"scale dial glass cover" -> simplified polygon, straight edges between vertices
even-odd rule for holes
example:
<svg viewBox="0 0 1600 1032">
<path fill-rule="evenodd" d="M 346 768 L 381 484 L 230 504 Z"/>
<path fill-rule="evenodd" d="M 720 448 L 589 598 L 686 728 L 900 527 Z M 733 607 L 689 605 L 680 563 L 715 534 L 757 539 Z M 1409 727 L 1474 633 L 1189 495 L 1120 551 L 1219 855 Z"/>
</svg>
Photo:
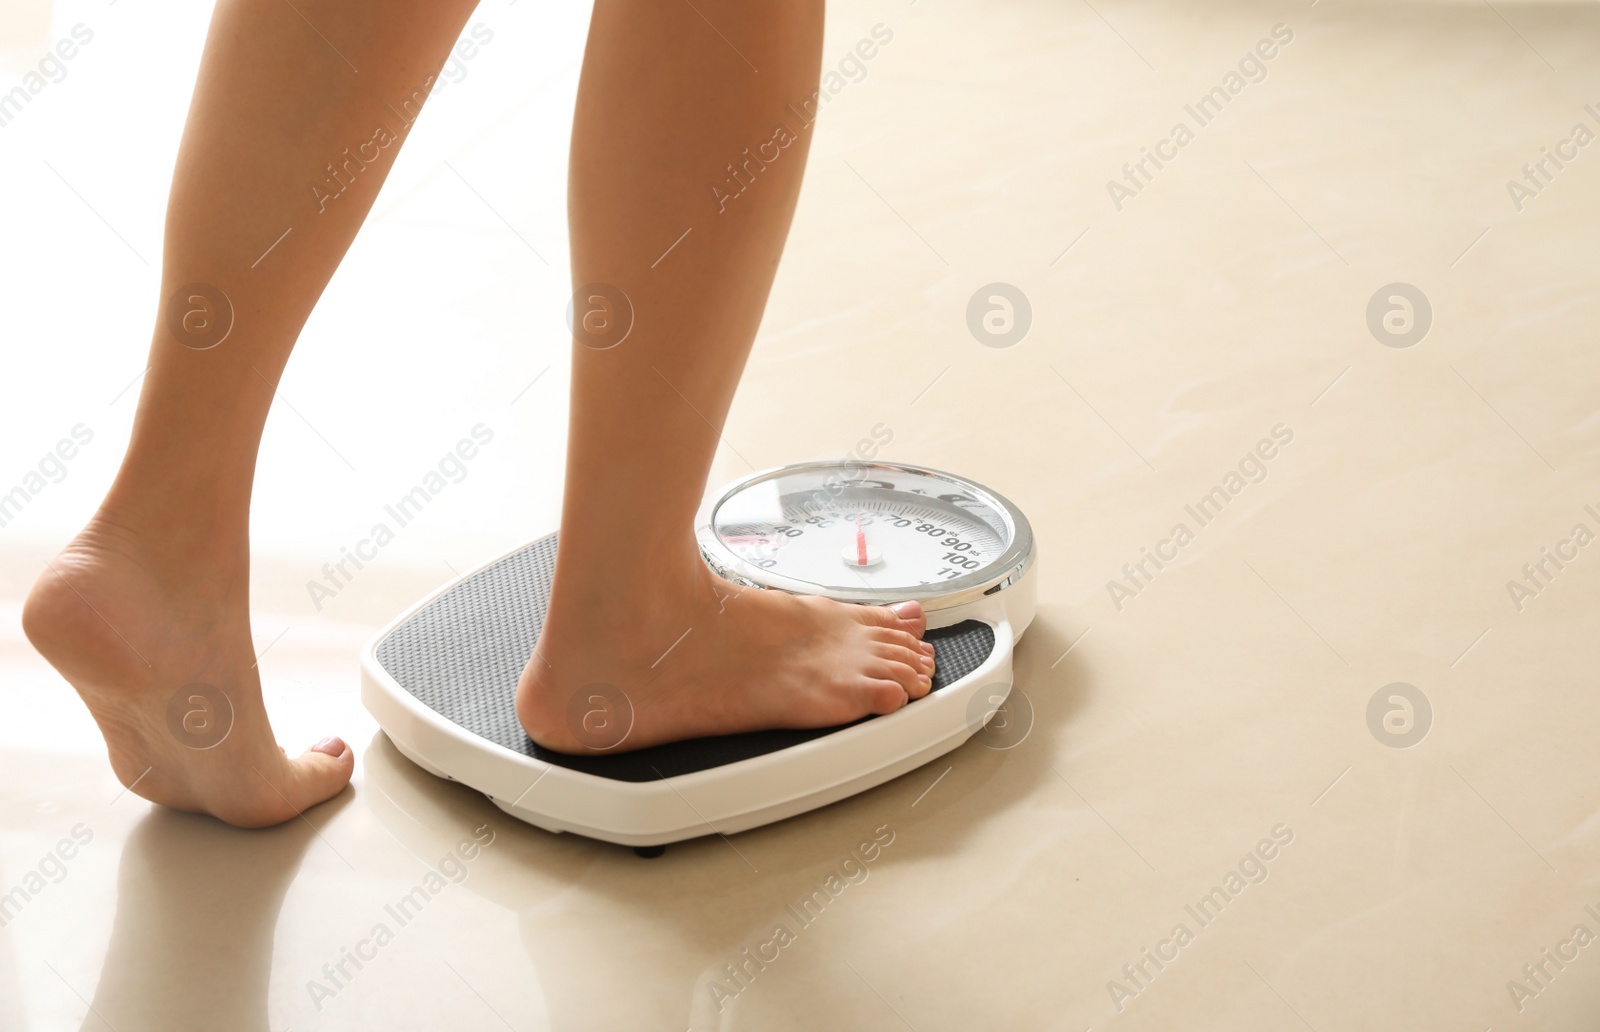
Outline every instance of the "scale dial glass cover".
<svg viewBox="0 0 1600 1032">
<path fill-rule="evenodd" d="M 991 593 L 1018 576 L 1031 557 L 1031 532 L 1020 512 L 1004 498 L 972 482 L 939 471 L 899 464 L 843 461 L 800 464 L 756 474 L 731 486 L 708 504 L 699 526 L 701 548 L 714 570 L 731 579 L 759 586 L 867 603 L 916 599 L 920 601 Z"/>
</svg>

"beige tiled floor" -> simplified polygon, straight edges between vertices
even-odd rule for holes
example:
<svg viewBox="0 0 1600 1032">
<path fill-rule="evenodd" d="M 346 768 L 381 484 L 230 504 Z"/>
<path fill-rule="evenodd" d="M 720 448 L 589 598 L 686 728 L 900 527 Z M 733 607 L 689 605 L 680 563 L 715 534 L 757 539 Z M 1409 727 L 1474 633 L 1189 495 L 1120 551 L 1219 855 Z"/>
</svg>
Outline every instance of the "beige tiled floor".
<svg viewBox="0 0 1600 1032">
<path fill-rule="evenodd" d="M 258 635 L 276 727 L 294 747 L 334 731 L 360 744 L 354 790 L 287 828 L 242 834 L 122 795 L 72 694 L 24 645 L 15 613 L 35 569 L 89 511 L 125 440 L 151 307 L 166 179 L 204 24 L 204 6 L 10 0 L 0 7 L 5 87 L 80 22 L 94 40 L 1 134 L 0 490 L 8 490 L 73 425 L 92 427 L 95 442 L 0 535 L 0 893 L 44 867 L 45 885 L 0 931 L 0 1012 L 8 1029 L 872 1029 L 1588 1029 L 1600 1011 L 1600 946 L 1571 944 L 1574 925 L 1600 935 L 1600 811 L 1596 811 L 1600 552 L 1584 546 L 1518 608 L 1507 586 L 1581 524 L 1600 532 L 1600 352 L 1593 339 L 1600 149 L 1586 145 L 1520 206 L 1506 185 L 1581 125 L 1600 135 L 1599 16 L 1591 5 L 1540 3 L 857 2 L 831 12 L 829 64 L 881 22 L 894 37 L 827 106 L 793 239 L 716 474 L 843 452 L 879 422 L 893 430 L 887 456 L 952 468 L 994 485 L 1029 511 L 1044 548 L 1039 619 L 1018 653 L 1018 685 L 1036 712 L 1030 736 L 1008 751 L 973 742 L 941 762 L 829 809 L 748 834 L 675 846 L 661 860 L 518 826 L 472 792 L 424 776 L 389 747 L 356 701 L 356 650 L 374 628 L 457 569 L 549 529 L 557 512 L 565 380 L 562 158 L 584 12 L 488 0 L 477 16 L 495 39 L 427 111 L 364 235 L 306 334 L 269 427 L 256 509 Z M 464 429 L 482 420 L 498 432 L 479 464 L 347 590 L 315 609 L 304 586 Z M 894 840 L 794 943 L 741 987 L 726 973 L 875 828 Z M 1031 299 L 1032 328 L 1013 348 L 982 347 L 964 317 L 977 288 L 1000 281 Z M 385 910 L 480 825 L 494 842 L 404 927 Z M 1432 307 L 1421 342 L 1393 348 L 1368 326 L 1368 301 L 1409 283 Z M 1293 37 L 1207 125 L 1186 113 L 1280 23 Z M 1188 511 L 1277 426 L 1294 438 L 1203 527 Z M 1396 749 L 1380 718 L 1397 682 L 1414 686 L 1432 713 L 1420 743 Z M 1185 122 L 1193 135 L 1121 208 L 1106 185 Z M 1193 537 L 1121 607 L 1107 587 L 1181 523 Z M 384 922 L 394 935 L 335 984 L 325 969 Z M 1191 911 L 1216 885 L 1239 891 L 1204 925 Z M 75 830 L 89 841 L 59 868 L 44 855 Z M 1287 842 L 1261 865 L 1243 859 L 1274 831 Z"/>
</svg>

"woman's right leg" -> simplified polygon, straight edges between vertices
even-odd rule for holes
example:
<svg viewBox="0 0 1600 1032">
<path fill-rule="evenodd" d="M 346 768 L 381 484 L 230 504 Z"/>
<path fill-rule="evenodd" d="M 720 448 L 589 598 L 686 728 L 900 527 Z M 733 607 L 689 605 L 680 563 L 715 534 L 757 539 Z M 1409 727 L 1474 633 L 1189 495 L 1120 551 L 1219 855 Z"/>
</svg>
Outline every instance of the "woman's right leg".
<svg viewBox="0 0 1600 1032">
<path fill-rule="evenodd" d="M 145 799 L 251 826 L 276 824 L 341 791 L 353 770 L 353 752 L 335 737 L 293 760 L 278 749 L 264 709 L 248 620 L 249 504 L 258 442 L 275 390 L 297 335 L 361 224 L 429 88 L 477 1 L 473 0 L 223 0 L 215 11 L 174 175 L 166 227 L 161 305 L 130 446 L 108 495 L 86 529 L 50 564 L 27 601 L 23 624 L 35 646 L 81 694 L 103 732 L 117 777 Z M 233 328 L 219 344 L 207 334 L 209 316 L 184 313 L 218 301 L 208 290 L 183 290 L 196 283 L 218 287 L 233 306 Z M 221 743 L 209 731 L 222 698 L 233 713 Z"/>
<path fill-rule="evenodd" d="M 546 747 L 572 752 L 638 748 L 681 739 L 771 728 L 824 727 L 892 711 L 930 691 L 933 657 L 917 602 L 891 609 L 740 589 L 710 574 L 694 538 L 694 519 L 738 380 L 757 332 L 799 195 L 810 132 L 801 113 L 817 98 L 824 14 L 822 0 L 596 0 L 577 101 L 568 181 L 574 284 L 617 284 L 630 299 L 636 317 L 626 338 L 609 349 L 574 343 L 572 402 L 560 547 L 547 619 L 519 686 L 518 711 L 527 732 Z"/>
</svg>

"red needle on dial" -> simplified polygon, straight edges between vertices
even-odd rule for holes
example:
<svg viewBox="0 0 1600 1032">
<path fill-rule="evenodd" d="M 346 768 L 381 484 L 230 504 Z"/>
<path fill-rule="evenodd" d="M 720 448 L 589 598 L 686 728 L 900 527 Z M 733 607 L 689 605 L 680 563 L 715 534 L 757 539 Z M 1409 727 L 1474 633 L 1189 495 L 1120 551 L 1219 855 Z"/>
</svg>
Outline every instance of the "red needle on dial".
<svg viewBox="0 0 1600 1032">
<path fill-rule="evenodd" d="M 857 524 L 856 539 L 858 561 L 858 565 L 863 567 L 867 566 L 869 561 L 866 541 L 859 515 L 856 520 Z"/>
</svg>

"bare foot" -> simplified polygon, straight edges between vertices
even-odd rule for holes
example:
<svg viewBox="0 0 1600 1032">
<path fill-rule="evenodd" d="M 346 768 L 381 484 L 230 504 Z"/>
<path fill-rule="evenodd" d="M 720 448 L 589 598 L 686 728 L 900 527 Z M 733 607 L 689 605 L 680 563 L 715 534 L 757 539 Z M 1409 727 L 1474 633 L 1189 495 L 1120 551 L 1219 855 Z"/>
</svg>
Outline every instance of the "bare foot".
<svg viewBox="0 0 1600 1032">
<path fill-rule="evenodd" d="M 237 826 L 260 827 L 280 823 L 337 794 L 351 778 L 354 752 L 338 738 L 327 739 L 293 760 L 276 745 L 262 702 L 248 620 L 248 585 L 242 560 L 229 573 L 192 560 L 177 568 L 157 561 L 134 533 L 100 514 L 51 564 L 31 591 L 23 612 L 23 628 L 36 648 L 80 694 L 104 735 L 113 771 L 135 794 L 175 809 L 208 813 Z"/>
<path fill-rule="evenodd" d="M 613 597 L 602 613 L 593 606 L 562 605 L 559 586 L 535 652 L 521 678 L 516 699 L 520 721 L 537 744 L 570 753 L 625 751 L 683 739 L 764 729 L 829 727 L 870 715 L 889 713 L 929 693 L 934 663 L 932 646 L 920 640 L 926 626 L 923 611 L 915 601 L 892 607 L 861 606 L 732 585 L 696 562 L 687 582 L 675 587 L 659 577 L 642 586 L 639 598 Z"/>
</svg>

